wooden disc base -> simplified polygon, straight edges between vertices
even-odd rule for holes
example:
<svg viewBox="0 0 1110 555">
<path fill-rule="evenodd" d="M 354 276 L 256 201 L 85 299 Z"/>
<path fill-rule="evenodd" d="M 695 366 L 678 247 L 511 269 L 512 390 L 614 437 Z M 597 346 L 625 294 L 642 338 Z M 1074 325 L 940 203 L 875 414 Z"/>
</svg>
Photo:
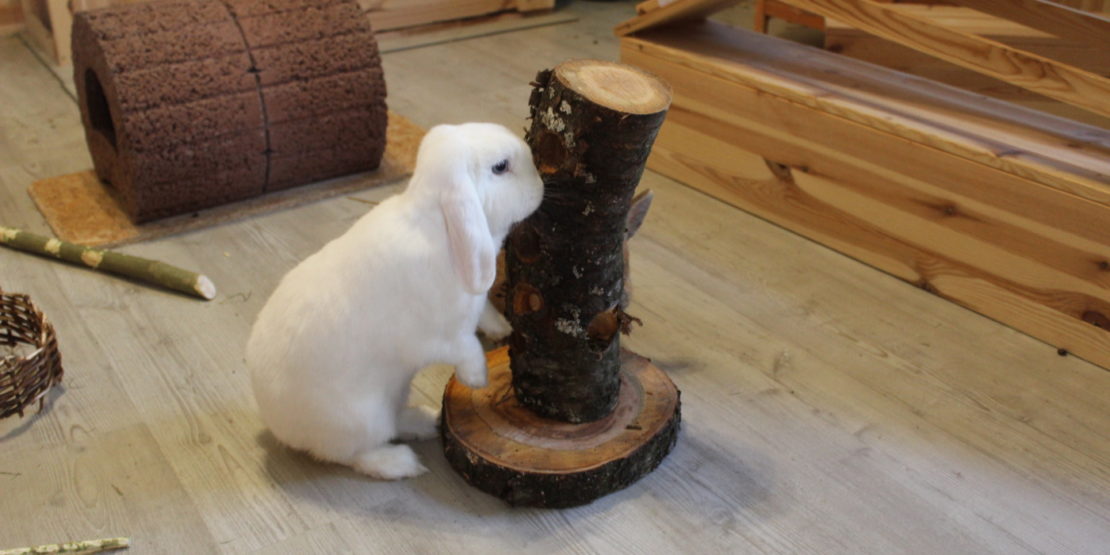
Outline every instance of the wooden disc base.
<svg viewBox="0 0 1110 555">
<path fill-rule="evenodd" d="M 575 424 L 541 418 L 517 401 L 512 388 L 507 347 L 487 353 L 490 385 L 478 391 L 468 388 L 452 378 L 447 385 L 443 402 L 441 430 L 446 458 L 455 470 L 471 485 L 512 504 L 556 508 L 582 505 L 627 486 L 656 468 L 676 443 L 680 420 L 680 393 L 667 375 L 648 360 L 629 351 L 621 352 L 621 390 L 615 409 L 606 417 L 594 422 Z"/>
</svg>

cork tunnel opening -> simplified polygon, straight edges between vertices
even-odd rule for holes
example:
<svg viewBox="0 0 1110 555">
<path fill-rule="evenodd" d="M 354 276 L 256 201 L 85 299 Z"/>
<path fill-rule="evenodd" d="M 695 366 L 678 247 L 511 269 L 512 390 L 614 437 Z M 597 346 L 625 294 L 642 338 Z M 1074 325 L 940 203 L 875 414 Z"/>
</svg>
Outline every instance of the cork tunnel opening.
<svg viewBox="0 0 1110 555">
<path fill-rule="evenodd" d="M 116 149 L 116 134 L 109 106 L 102 86 L 98 77 L 91 68 L 85 71 L 85 96 L 86 106 L 92 128 L 103 135 L 114 149 Z"/>
</svg>

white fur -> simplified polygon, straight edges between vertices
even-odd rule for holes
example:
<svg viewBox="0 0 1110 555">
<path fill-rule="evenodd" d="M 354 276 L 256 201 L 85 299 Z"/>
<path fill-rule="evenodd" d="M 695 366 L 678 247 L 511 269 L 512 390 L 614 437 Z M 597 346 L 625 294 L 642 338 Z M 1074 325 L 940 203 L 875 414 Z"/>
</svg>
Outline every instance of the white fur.
<svg viewBox="0 0 1110 555">
<path fill-rule="evenodd" d="M 431 128 L 421 144 L 414 173 L 406 190 L 384 201 L 355 223 L 348 232 L 324 246 L 287 274 L 259 314 L 247 345 L 246 358 L 262 419 L 280 441 L 324 460 L 345 464 L 376 478 L 395 479 L 416 476 L 426 471 L 409 446 L 389 444 L 392 439 L 424 439 L 436 434 L 436 412 L 407 406 L 411 382 L 417 371 L 433 363 L 455 364 L 457 379 L 471 387 L 483 387 L 487 381 L 484 353 L 475 334 L 476 325 L 498 338 L 510 332 L 506 319 L 487 306 L 486 293 L 493 279 L 494 257 L 512 224 L 532 213 L 542 200 L 542 185 L 526 143 L 500 125 L 471 123 Z M 509 170 L 498 176 L 492 169 L 502 160 L 509 160 Z"/>
</svg>

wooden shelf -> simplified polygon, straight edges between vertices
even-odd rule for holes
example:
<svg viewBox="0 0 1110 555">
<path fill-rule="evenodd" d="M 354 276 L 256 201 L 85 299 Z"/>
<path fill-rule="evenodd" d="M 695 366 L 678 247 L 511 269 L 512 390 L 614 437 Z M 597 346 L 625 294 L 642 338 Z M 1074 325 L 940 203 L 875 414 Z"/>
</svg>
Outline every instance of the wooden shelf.
<svg viewBox="0 0 1110 555">
<path fill-rule="evenodd" d="M 802 45 L 709 22 L 664 25 L 622 37 L 622 60 L 660 75 L 674 86 L 674 103 L 648 164 L 652 169 L 822 243 L 927 290 L 1110 369 L 1110 131 L 1048 115 Z"/>
</svg>

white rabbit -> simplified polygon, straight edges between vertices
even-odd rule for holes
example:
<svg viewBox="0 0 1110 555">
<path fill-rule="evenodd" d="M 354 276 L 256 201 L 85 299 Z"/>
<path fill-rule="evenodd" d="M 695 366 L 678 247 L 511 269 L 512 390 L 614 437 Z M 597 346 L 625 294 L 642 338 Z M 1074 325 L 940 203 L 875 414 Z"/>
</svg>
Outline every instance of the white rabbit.
<svg viewBox="0 0 1110 555">
<path fill-rule="evenodd" d="M 323 459 L 347 465 L 382 480 L 412 477 L 427 471 L 409 446 L 390 443 L 395 439 L 427 438 L 436 435 L 437 410 L 407 406 L 411 382 L 417 371 L 433 363 L 455 364 L 457 379 L 471 388 L 487 384 L 486 360 L 475 329 L 496 337 L 509 333 L 509 323 L 487 303 L 486 295 L 494 279 L 496 254 L 511 226 L 533 212 L 541 202 L 544 190 L 527 144 L 504 127 L 495 124 L 469 123 L 455 126 L 441 125 L 430 130 L 419 147 L 415 171 L 406 189 L 372 209 L 347 231 L 287 273 L 258 315 L 246 348 L 246 359 L 261 417 L 279 441 Z"/>
</svg>

